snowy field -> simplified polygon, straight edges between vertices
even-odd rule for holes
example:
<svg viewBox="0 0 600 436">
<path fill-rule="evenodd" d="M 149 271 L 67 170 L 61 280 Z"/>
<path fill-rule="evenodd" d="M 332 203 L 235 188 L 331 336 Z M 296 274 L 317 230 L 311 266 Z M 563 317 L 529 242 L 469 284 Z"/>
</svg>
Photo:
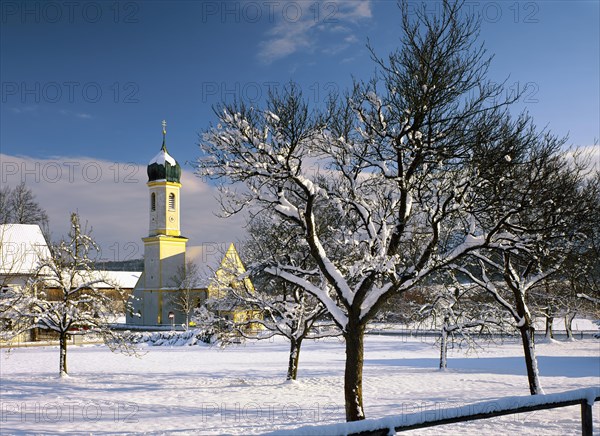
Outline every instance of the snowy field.
<svg viewBox="0 0 600 436">
<path fill-rule="evenodd" d="M 114 354 L 101 345 L 70 346 L 68 360 L 70 377 L 62 380 L 57 377 L 58 351 L 56 347 L 22 348 L 1 352 L 0 361 L 1 434 L 196 434 L 255 434 L 307 425 L 339 422 L 344 420 L 343 389 L 344 346 L 338 339 L 305 342 L 300 358 L 299 381 L 286 384 L 287 345 L 282 339 L 248 343 L 223 349 L 206 346 L 182 347 L 143 347 L 146 354 L 139 358 Z M 366 339 L 364 378 L 364 399 L 367 418 L 375 418 L 387 415 L 443 409 L 506 396 L 529 395 L 520 343 L 493 344 L 475 353 L 466 354 L 458 349 L 450 350 L 448 371 L 437 371 L 438 349 L 432 344 L 400 337 L 368 335 Z M 572 342 L 537 344 L 543 386 L 547 393 L 600 385 L 600 341 L 590 339 Z M 528 435 L 558 435 L 581 434 L 580 407 L 575 406 L 413 431 L 404 434 L 453 435 L 513 434 Z M 595 434 L 600 434 L 600 403 L 593 406 Z"/>
</svg>

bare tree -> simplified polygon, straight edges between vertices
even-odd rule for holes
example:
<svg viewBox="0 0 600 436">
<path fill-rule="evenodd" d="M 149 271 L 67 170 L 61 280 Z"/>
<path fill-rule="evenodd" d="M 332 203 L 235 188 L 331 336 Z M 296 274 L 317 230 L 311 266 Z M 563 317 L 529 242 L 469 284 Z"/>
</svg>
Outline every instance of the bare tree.
<svg viewBox="0 0 600 436">
<path fill-rule="evenodd" d="M 312 259 L 308 269 L 283 259 L 264 270 L 317 297 L 345 337 L 346 359 L 344 382 L 346 420 L 363 420 L 362 375 L 365 326 L 393 296 L 412 290 L 432 275 L 470 253 L 495 242 L 507 221 L 518 211 L 527 207 L 526 202 L 515 209 L 503 207 L 503 198 L 486 188 L 488 174 L 505 171 L 504 180 L 510 177 L 511 157 L 540 140 L 526 116 L 513 121 L 506 111 L 502 85 L 494 85 L 486 78 L 490 61 L 483 48 L 475 45 L 480 23 L 475 18 L 464 14 L 459 4 L 444 2 L 442 11 L 434 17 L 422 8 L 411 14 L 406 3 L 402 5 L 402 47 L 384 60 L 372 54 L 378 68 L 377 76 L 367 83 L 358 82 L 347 96 L 333 98 L 323 114 L 310 110 L 295 86 L 271 95 L 264 111 L 238 103 L 215 108 L 220 121 L 206 132 L 200 143 L 204 157 L 199 160 L 199 174 L 224 181 L 222 205 L 226 214 L 235 214 L 247 207 L 268 211 L 295 229 L 300 238 L 299 248 Z M 335 211 L 324 235 L 318 231 L 320 212 Z M 224 185 L 241 183 L 245 189 L 228 190 Z"/>
<path fill-rule="evenodd" d="M 20 327 L 5 334 L 15 335 L 27 329 L 38 328 L 51 330 L 58 334 L 60 347 L 59 372 L 61 376 L 67 375 L 67 348 L 69 336 L 93 334 L 99 335 L 109 347 L 127 352 L 134 352 L 124 338 L 111 329 L 111 323 L 115 322 L 118 315 L 115 311 L 115 297 L 125 304 L 127 295 L 116 284 L 92 269 L 93 262 L 89 255 L 97 246 L 86 230 L 81 227 L 78 215 L 73 212 L 68 238 L 55 245 L 50 246 L 50 257 L 42 257 L 36 268 L 35 273 L 25 286 L 12 288 L 0 301 L 0 313 Z M 102 284 L 111 285 L 112 293 L 98 288 Z"/>
<path fill-rule="evenodd" d="M 7 185 L 0 187 L 0 224 L 6 224 L 11 222 L 12 211 L 12 207 L 10 205 L 11 188 Z"/>
<path fill-rule="evenodd" d="M 17 224 L 35 224 L 39 225 L 47 240 L 49 241 L 49 236 L 48 217 L 46 212 L 39 204 L 30 188 L 27 187 L 23 181 L 12 190 L 9 186 L 5 186 L 0 189 L 0 224 L 14 223 Z"/>
</svg>

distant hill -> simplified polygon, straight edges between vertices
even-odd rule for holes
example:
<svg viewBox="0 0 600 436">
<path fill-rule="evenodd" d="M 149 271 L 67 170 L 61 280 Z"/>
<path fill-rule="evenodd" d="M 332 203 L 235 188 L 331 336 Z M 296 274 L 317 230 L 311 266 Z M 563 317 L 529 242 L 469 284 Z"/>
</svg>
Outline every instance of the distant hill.
<svg viewBox="0 0 600 436">
<path fill-rule="evenodd" d="M 101 261 L 95 262 L 95 268 L 99 270 L 114 271 L 143 271 L 144 263 L 143 259 L 130 259 L 132 260 L 116 261 Z"/>
</svg>

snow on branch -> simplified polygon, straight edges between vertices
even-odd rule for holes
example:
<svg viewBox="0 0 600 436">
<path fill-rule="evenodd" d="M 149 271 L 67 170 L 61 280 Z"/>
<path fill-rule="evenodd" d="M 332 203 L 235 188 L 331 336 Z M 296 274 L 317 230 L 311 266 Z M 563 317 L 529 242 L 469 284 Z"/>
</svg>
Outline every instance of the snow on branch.
<svg viewBox="0 0 600 436">
<path fill-rule="evenodd" d="M 323 289 L 314 285 L 309 281 L 293 274 L 284 269 L 277 267 L 269 267 L 264 270 L 268 273 L 281 278 L 300 287 L 313 295 L 322 302 L 332 316 L 338 326 L 343 330 L 347 323 L 347 316 L 336 304 L 329 294 L 327 288 Z"/>
</svg>

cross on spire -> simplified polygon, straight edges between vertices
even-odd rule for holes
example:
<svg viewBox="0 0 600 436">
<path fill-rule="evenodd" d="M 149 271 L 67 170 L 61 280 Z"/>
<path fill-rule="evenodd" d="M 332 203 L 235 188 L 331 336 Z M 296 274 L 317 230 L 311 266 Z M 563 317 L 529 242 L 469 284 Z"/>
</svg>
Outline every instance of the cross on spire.
<svg viewBox="0 0 600 436">
<path fill-rule="evenodd" d="M 166 120 L 162 120 L 162 126 L 163 140 L 161 149 L 162 148 L 166 153 Z"/>
</svg>

